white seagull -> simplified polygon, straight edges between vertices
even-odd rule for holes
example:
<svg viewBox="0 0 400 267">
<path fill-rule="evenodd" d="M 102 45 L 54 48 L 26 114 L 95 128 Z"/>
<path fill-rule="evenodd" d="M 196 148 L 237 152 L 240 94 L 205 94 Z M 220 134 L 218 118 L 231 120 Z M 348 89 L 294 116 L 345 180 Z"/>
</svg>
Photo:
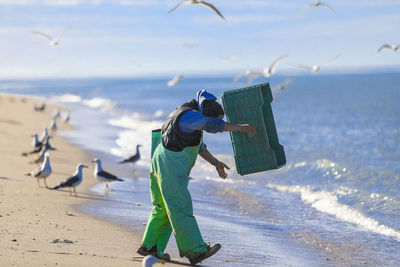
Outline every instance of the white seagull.
<svg viewBox="0 0 400 267">
<path fill-rule="evenodd" d="M 377 54 L 381 52 L 382 50 L 386 48 L 387 49 L 389 49 L 395 52 L 397 52 L 400 48 L 400 44 L 398 45 L 391 45 L 384 43 L 386 44 L 384 44 L 378 48 L 377 52 L 376 52 Z"/>
<path fill-rule="evenodd" d="M 73 175 L 73 176 L 62 182 L 58 185 L 53 188 L 50 189 L 55 190 L 56 190 L 60 188 L 68 187 L 69 189 L 69 194 L 72 195 L 71 188 L 73 189 L 75 197 L 77 196 L 76 191 L 76 187 L 81 184 L 83 178 L 82 169 L 83 168 L 88 168 L 87 166 L 82 164 L 78 164 L 76 170 L 76 171 Z"/>
<path fill-rule="evenodd" d="M 177 85 L 184 77 L 183 75 L 179 74 L 177 75 L 171 80 L 167 82 L 167 85 L 170 87 Z"/>
<path fill-rule="evenodd" d="M 47 153 L 48 148 L 45 146 L 43 146 L 39 156 L 31 162 L 37 164 L 42 164 L 45 158 L 45 154 Z"/>
<path fill-rule="evenodd" d="M 52 169 L 50 165 L 50 160 L 49 156 L 50 156 L 48 152 L 46 154 L 45 152 L 45 157 L 44 161 L 41 166 L 36 168 L 29 173 L 25 174 L 28 176 L 30 176 L 33 178 L 37 178 L 37 182 L 39 187 L 40 187 L 39 179 L 43 179 L 45 185 L 47 189 L 48 187 L 46 182 L 46 178 L 52 173 Z"/>
<path fill-rule="evenodd" d="M 133 163 L 137 162 L 140 158 L 140 156 L 139 147 L 143 147 L 141 145 L 137 145 L 136 148 L 136 154 L 128 158 L 123 160 L 124 161 L 119 162 L 120 164 L 127 163 Z"/>
<path fill-rule="evenodd" d="M 218 16 L 224 20 L 225 20 L 224 16 L 221 13 L 214 5 L 208 2 L 201 0 L 183 0 L 180 2 L 174 7 L 170 10 L 169 11 L 170 14 L 172 12 L 184 3 L 190 5 L 202 5 L 212 10 L 216 13 L 218 14 Z"/>
<path fill-rule="evenodd" d="M 317 73 L 320 69 L 322 67 L 327 65 L 335 60 L 341 56 L 343 55 L 341 54 L 339 54 L 325 62 L 318 65 L 311 65 L 313 66 L 305 65 L 300 65 L 292 64 L 288 63 L 288 65 L 295 67 L 301 68 L 309 70 L 311 70 L 312 73 Z"/>
<path fill-rule="evenodd" d="M 329 5 L 320 1 L 315 1 L 311 3 L 304 8 L 300 14 L 300 16 L 304 16 L 304 15 L 308 10 L 309 8 L 313 8 L 324 7 L 330 9 L 333 13 L 337 14 L 335 10 Z"/>
<path fill-rule="evenodd" d="M 275 59 L 267 69 L 266 67 L 263 71 L 264 76 L 267 78 L 271 76 L 276 72 L 276 68 L 278 64 L 286 58 L 288 57 L 288 54 L 281 56 Z"/>
<path fill-rule="evenodd" d="M 162 261 L 158 258 L 152 255 L 149 255 L 145 257 L 144 258 L 142 262 L 142 267 L 153 267 L 154 264 Z"/>
<path fill-rule="evenodd" d="M 53 46 L 57 46 L 59 44 L 60 40 L 60 39 L 65 32 L 71 29 L 71 27 L 70 27 L 61 32 L 61 33 L 58 37 L 54 38 L 47 34 L 40 31 L 33 31 L 33 34 L 36 34 L 44 37 L 50 41 L 50 45 Z"/>
<path fill-rule="evenodd" d="M 95 163 L 94 173 L 94 177 L 101 181 L 106 182 L 106 188 L 108 191 L 109 187 L 108 183 L 115 181 L 123 181 L 125 180 L 121 179 L 114 175 L 103 170 L 101 160 L 97 158 L 96 158 L 91 161 L 93 163 Z"/>
<path fill-rule="evenodd" d="M 37 133 L 35 133 L 31 136 L 33 137 L 32 145 L 34 149 L 33 151 L 29 152 L 29 154 L 39 153 L 41 151 L 43 144 L 43 143 L 38 140 L 38 136 Z"/>
</svg>

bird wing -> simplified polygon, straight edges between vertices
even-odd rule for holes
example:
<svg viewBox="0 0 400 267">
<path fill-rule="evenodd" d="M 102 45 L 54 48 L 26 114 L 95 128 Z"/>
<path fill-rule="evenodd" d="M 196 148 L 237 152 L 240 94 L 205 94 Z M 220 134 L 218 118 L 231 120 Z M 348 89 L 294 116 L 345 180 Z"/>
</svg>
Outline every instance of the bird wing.
<svg viewBox="0 0 400 267">
<path fill-rule="evenodd" d="M 294 67 L 301 68 L 309 70 L 312 70 L 312 66 L 304 65 L 298 64 L 300 65 L 288 63 L 287 64 Z"/>
<path fill-rule="evenodd" d="M 40 35 L 50 40 L 51 41 L 54 39 L 50 36 L 42 32 L 38 31 L 34 30 L 36 31 L 33 31 L 33 35 L 34 34 Z"/>
<path fill-rule="evenodd" d="M 58 39 L 60 39 L 63 34 L 71 29 L 73 27 L 68 27 L 68 28 L 61 32 L 57 38 Z"/>
<path fill-rule="evenodd" d="M 320 6 L 325 7 L 329 9 L 336 14 L 338 13 L 329 5 L 325 3 L 320 2 Z"/>
<path fill-rule="evenodd" d="M 256 79 L 257 78 L 264 75 L 262 74 L 264 73 L 258 72 L 254 72 L 247 76 L 247 83 L 249 83 Z"/>
<path fill-rule="evenodd" d="M 62 187 L 72 187 L 75 183 L 79 181 L 79 177 L 77 176 L 73 176 L 71 177 L 59 184 L 60 189 Z"/>
<path fill-rule="evenodd" d="M 224 20 L 225 20 L 224 16 L 221 13 L 214 5 L 205 1 L 200 1 L 200 4 L 204 5 L 209 8 L 213 10 L 215 12 Z"/>
<path fill-rule="evenodd" d="M 274 73 L 277 66 L 281 61 L 288 57 L 288 54 L 281 56 L 277 58 L 271 63 L 270 67 L 271 73 Z"/>
<path fill-rule="evenodd" d="M 299 14 L 299 16 L 304 16 L 306 12 L 307 12 L 309 8 L 313 6 L 313 4 L 310 4 L 308 5 L 304 8 L 303 9 Z"/>
<path fill-rule="evenodd" d="M 376 53 L 382 52 L 381 51 L 385 48 L 390 48 L 392 47 L 388 44 L 383 44 L 383 45 L 379 47 Z"/>
<path fill-rule="evenodd" d="M 328 64 L 329 64 L 337 59 L 343 55 L 340 53 L 338 54 L 332 58 L 325 62 L 319 65 L 320 66 L 324 66 Z"/>
<path fill-rule="evenodd" d="M 100 176 L 105 179 L 110 180 L 118 180 L 120 179 L 116 176 L 105 171 L 100 171 L 102 172 L 98 172 L 97 175 Z"/>
<path fill-rule="evenodd" d="M 35 169 L 31 171 L 31 176 L 34 177 L 38 177 L 42 172 L 42 171 L 41 167 L 39 167 L 35 168 Z"/>
<path fill-rule="evenodd" d="M 185 2 L 185 0 L 182 0 L 182 1 L 178 3 L 178 4 L 168 11 L 168 13 L 170 13 L 174 11 L 175 10 Z"/>
</svg>

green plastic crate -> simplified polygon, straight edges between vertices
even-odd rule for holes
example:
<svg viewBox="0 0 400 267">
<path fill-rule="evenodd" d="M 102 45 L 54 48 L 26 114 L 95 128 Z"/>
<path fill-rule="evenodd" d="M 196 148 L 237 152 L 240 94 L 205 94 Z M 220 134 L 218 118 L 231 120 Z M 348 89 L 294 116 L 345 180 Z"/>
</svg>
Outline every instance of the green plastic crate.
<svg viewBox="0 0 400 267">
<path fill-rule="evenodd" d="M 272 95 L 269 83 L 262 84 L 225 92 L 222 97 L 224 108 L 228 122 L 238 124 L 250 124 L 255 127 L 256 133 L 253 137 L 249 137 L 247 133 L 234 132 L 230 132 L 236 165 L 237 172 L 242 175 L 280 168 L 286 164 L 286 159 L 283 146 L 279 144 L 278 137 L 271 107 Z"/>
</svg>

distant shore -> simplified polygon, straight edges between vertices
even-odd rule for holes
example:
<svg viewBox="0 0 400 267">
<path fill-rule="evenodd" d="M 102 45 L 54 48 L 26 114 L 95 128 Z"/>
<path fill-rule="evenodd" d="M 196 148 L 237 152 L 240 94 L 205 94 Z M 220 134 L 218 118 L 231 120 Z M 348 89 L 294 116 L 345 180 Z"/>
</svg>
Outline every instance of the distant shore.
<svg viewBox="0 0 400 267">
<path fill-rule="evenodd" d="M 47 184 L 51 187 L 71 176 L 75 171 L 77 163 L 84 163 L 90 167 L 83 172 L 83 182 L 77 189 L 78 197 L 69 196 L 68 190 L 55 191 L 39 187 L 34 179 L 25 175 L 38 165 L 30 163 L 34 156 L 22 156 L 21 153 L 32 150 L 32 139 L 31 134 L 35 132 L 40 136 L 44 128 L 50 124 L 52 112 L 57 108 L 48 104 L 43 112 L 34 111 L 34 104 L 41 105 L 42 99 L 0 94 L 0 152 L 1 156 L 0 165 L 0 266 L 22 265 L 39 266 L 142 266 L 141 262 L 143 258 L 135 252 L 141 241 L 141 235 L 121 224 L 107 222 L 79 211 L 75 207 L 89 201 L 108 201 L 106 198 L 90 191 L 91 187 L 97 182 L 92 175 L 93 167 L 90 163 L 90 153 L 70 143 L 64 138 L 52 133 L 51 143 L 57 150 L 49 152 L 53 173 L 47 178 Z M 73 128 L 59 120 L 58 125 L 60 130 L 68 130 Z M 172 262 L 163 266 L 176 266 Z"/>
</svg>

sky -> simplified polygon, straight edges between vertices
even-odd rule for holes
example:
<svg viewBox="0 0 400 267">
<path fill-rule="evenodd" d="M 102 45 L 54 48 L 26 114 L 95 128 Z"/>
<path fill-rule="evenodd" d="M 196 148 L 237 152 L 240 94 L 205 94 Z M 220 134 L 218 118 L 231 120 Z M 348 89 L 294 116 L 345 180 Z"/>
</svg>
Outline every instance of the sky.
<svg viewBox="0 0 400 267">
<path fill-rule="evenodd" d="M 341 57 L 321 69 L 320 73 L 331 70 L 351 70 L 400 66 L 400 52 L 385 50 L 377 55 L 376 50 L 384 43 L 400 45 L 400 0 L 325 0 L 336 12 L 324 7 L 307 9 L 304 15 L 299 14 L 313 1 L 309 0 L 210 0 L 227 19 L 222 21 L 212 10 L 200 5 L 183 5 L 172 12 L 167 12 L 180 1 L 170 0 L 0 0 L 0 78 L 110 77 L 127 77 L 182 74 L 187 75 L 203 74 L 238 73 L 247 69 L 259 71 L 269 66 L 274 59 L 283 55 L 289 55 L 277 68 L 277 73 L 296 70 L 291 64 L 310 65 L 324 63 L 341 52 Z M 32 32 L 39 31 L 55 37 L 67 29 L 57 46 L 50 46 L 47 39 Z"/>
</svg>

